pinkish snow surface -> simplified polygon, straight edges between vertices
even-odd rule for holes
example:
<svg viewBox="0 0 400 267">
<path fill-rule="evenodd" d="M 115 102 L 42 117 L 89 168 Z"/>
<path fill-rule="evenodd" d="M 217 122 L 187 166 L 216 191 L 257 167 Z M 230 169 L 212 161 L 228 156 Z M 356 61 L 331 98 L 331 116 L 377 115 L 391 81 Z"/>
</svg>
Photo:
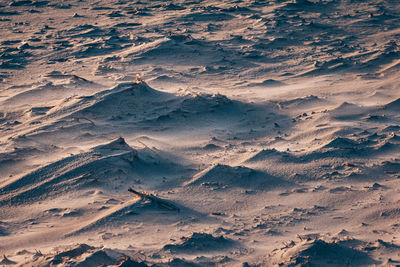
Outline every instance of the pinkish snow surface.
<svg viewBox="0 0 400 267">
<path fill-rule="evenodd" d="M 400 266 L 400 90 L 400 2 L 396 0 L 299 0 L 179 1 L 5 0 L 0 2 L 0 251 L 0 265 L 37 266 L 157 266 Z M 140 192 L 148 192 L 152 197 L 139 198 L 127 190 L 131 187 Z"/>
</svg>

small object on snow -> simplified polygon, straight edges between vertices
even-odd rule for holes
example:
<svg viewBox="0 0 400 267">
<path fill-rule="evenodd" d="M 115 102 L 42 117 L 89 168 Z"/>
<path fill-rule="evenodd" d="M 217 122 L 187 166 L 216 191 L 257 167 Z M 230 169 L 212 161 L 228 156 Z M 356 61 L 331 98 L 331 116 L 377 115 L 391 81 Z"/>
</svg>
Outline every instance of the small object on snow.
<svg viewBox="0 0 400 267">
<path fill-rule="evenodd" d="M 35 248 L 35 252 L 34 257 L 40 257 L 44 256 L 40 250 L 36 250 Z"/>
<path fill-rule="evenodd" d="M 135 82 L 139 84 L 140 83 L 144 82 L 144 81 L 140 74 L 136 74 Z"/>
<path fill-rule="evenodd" d="M 0 261 L 0 265 L 13 265 L 18 263 L 15 262 L 10 260 L 5 256 L 7 255 L 3 255 L 3 259 Z"/>
<path fill-rule="evenodd" d="M 150 200 L 151 202 L 156 204 L 163 208 L 174 211 L 178 211 L 179 213 L 180 209 L 178 207 L 172 204 L 165 200 L 163 200 L 151 194 L 146 192 L 142 193 L 135 190 L 131 188 L 129 188 L 128 191 L 135 194 L 141 198 Z"/>
<path fill-rule="evenodd" d="M 92 82 L 82 77 L 78 76 L 74 74 L 71 75 L 73 79 L 86 82 L 92 83 Z"/>
<path fill-rule="evenodd" d="M 371 188 L 374 189 L 378 189 L 383 187 L 383 186 L 377 183 L 374 183 Z"/>
</svg>

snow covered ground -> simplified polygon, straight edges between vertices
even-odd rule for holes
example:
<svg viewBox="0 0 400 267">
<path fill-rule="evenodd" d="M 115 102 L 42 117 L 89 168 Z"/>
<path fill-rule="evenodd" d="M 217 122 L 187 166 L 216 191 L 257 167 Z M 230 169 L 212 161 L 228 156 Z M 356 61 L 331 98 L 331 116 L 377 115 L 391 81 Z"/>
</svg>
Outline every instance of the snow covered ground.
<svg viewBox="0 0 400 267">
<path fill-rule="evenodd" d="M 396 0 L 252 0 L 190 1 L 22 0 L 4 1 L 0 2 L 0 221 L 0 265 L 37 266 L 393 266 L 400 265 L 400 157 L 400 40 L 400 2 Z"/>
</svg>

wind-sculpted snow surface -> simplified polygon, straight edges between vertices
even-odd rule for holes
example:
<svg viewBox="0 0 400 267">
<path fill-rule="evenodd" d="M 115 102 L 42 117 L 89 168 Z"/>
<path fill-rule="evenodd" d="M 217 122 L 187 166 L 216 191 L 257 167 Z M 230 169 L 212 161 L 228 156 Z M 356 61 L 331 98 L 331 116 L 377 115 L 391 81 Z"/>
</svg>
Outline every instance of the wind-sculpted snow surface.
<svg viewBox="0 0 400 267">
<path fill-rule="evenodd" d="M 98 179 L 105 179 L 106 184 L 108 179 L 104 176 L 104 172 L 111 171 L 113 166 L 120 168 L 115 171 L 123 172 L 121 168 L 128 169 L 133 167 L 139 160 L 137 151 L 129 147 L 122 138 L 121 138 L 107 145 L 96 147 L 90 152 L 81 154 L 67 158 L 51 164 L 13 181 L 2 186 L 0 190 L 3 197 L 1 204 L 28 204 L 41 199 L 47 199 L 53 196 L 71 191 L 79 190 L 79 188 L 91 183 L 103 183 Z"/>
<path fill-rule="evenodd" d="M 400 132 L 399 54 L 400 1 L 390 0 L 337 0 L 108 1 L 55 0 L 43 1 L 10 0 L 0 2 L 0 250 L 0 265 L 17 266 L 400 266 L 399 222 Z"/>
</svg>

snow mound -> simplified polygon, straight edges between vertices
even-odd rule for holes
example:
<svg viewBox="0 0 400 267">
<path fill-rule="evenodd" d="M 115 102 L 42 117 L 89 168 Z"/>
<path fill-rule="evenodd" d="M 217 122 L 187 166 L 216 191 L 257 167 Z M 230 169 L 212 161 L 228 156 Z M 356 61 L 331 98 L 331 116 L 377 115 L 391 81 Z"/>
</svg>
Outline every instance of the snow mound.
<svg viewBox="0 0 400 267">
<path fill-rule="evenodd" d="M 120 186 L 122 191 L 126 191 L 126 183 L 133 180 L 133 176 L 145 173 L 149 174 L 163 170 L 176 170 L 180 167 L 167 159 L 162 158 L 160 154 L 146 148 L 141 150 L 141 156 L 139 156 L 138 150 L 132 148 L 127 144 L 123 138 L 119 138 L 106 144 L 95 147 L 89 151 L 68 157 L 40 168 L 19 178 L 17 178 L 0 187 L 0 205 L 8 203 L 19 204 L 27 204 L 41 199 L 52 198 L 78 190 L 89 188 L 101 188 L 107 190 L 111 185 Z"/>
<path fill-rule="evenodd" d="M 187 253 L 210 252 L 228 249 L 232 247 L 235 243 L 233 240 L 227 239 L 222 236 L 216 237 L 210 234 L 204 233 L 198 233 L 194 232 L 190 237 L 182 237 L 180 244 L 170 244 L 164 246 L 163 250 L 167 250 L 173 253 Z"/>
<path fill-rule="evenodd" d="M 305 240 L 298 243 L 291 242 L 285 247 L 280 249 L 277 253 L 277 260 L 275 263 L 281 266 L 359 266 L 364 266 L 375 263 L 365 252 L 354 249 L 345 245 L 332 242 L 328 242 L 316 239 L 318 240 Z"/>
<path fill-rule="evenodd" d="M 207 169 L 194 176 L 194 177 L 187 185 L 195 186 L 218 187 L 229 187 L 252 188 L 256 189 L 265 190 L 271 189 L 278 186 L 287 185 L 287 182 L 263 172 L 240 166 L 233 167 L 225 165 L 218 164 Z"/>
<path fill-rule="evenodd" d="M 87 245 L 88 244 L 79 244 L 61 252 L 46 254 L 39 254 L 34 256 L 32 260 L 26 262 L 24 266 L 36 266 L 40 267 L 51 266 L 72 266 L 87 267 L 110 266 L 117 266 L 130 267 L 132 266 L 141 267 L 149 266 L 143 262 L 138 262 L 133 260 L 127 255 L 119 251 L 105 248 L 99 248 Z"/>
</svg>

